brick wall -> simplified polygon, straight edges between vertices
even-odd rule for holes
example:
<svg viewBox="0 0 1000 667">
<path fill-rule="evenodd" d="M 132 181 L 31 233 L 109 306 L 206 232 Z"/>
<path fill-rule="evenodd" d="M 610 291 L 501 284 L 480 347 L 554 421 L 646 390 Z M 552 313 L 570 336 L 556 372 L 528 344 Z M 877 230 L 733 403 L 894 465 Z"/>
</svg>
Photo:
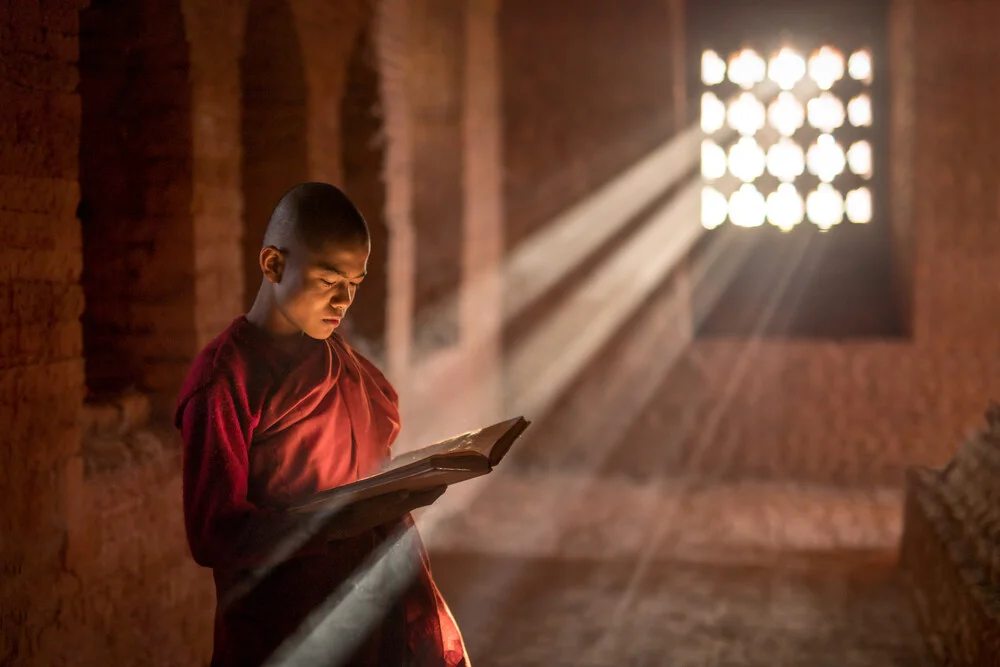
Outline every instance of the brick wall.
<svg viewBox="0 0 1000 667">
<path fill-rule="evenodd" d="M 65 540 L 65 483 L 79 467 L 79 414 L 83 399 L 84 373 L 80 316 L 83 310 L 83 293 L 79 284 L 82 262 L 80 227 L 75 214 L 79 199 L 77 176 L 77 143 L 81 115 L 76 65 L 79 3 L 67 2 L 43 8 L 38 1 L 6 3 L 0 9 L 0 161 L 0 418 L 0 487 L 3 496 L 0 523 L 0 664 L 48 664 L 44 647 L 66 611 L 60 598 L 77 584 L 62 567 L 61 553 Z"/>
<path fill-rule="evenodd" d="M 465 48 L 465 4 L 447 0 L 419 0 L 410 9 L 410 52 L 408 96 L 413 125 L 413 199 L 412 218 L 415 231 L 416 272 L 414 278 L 414 354 L 420 356 L 438 348 L 446 348 L 457 344 L 459 335 L 457 296 L 461 280 L 463 193 L 463 68 Z"/>
<path fill-rule="evenodd" d="M 123 6 L 97 1 L 81 13 L 80 94 L 83 112 L 80 139 L 81 218 L 84 253 L 83 286 L 88 300 L 83 320 L 88 388 L 96 394 L 112 393 L 136 385 L 151 392 L 171 393 L 194 348 L 191 200 L 191 116 L 188 50 L 180 8 L 174 2 L 151 0 Z"/>
<path fill-rule="evenodd" d="M 896 181 L 893 201 L 912 216 L 896 221 L 913 252 L 913 342 L 857 342 L 697 341 L 667 384 L 679 409 L 693 410 L 701 428 L 680 447 L 680 458 L 691 468 L 712 475 L 794 478 L 839 483 L 898 482 L 907 463 L 940 464 L 950 456 L 966 430 L 976 425 L 989 398 L 1000 396 L 1000 334 L 995 323 L 1000 301 L 1000 213 L 998 209 L 1000 149 L 995 140 L 997 92 L 985 83 L 1000 67 L 1000 51 L 990 31 L 1000 18 L 1000 5 L 988 0 L 955 3 L 944 0 L 898 0 L 892 12 L 894 100 L 912 96 L 912 105 L 895 112 L 896 136 L 913 142 L 893 145 L 891 169 L 905 168 L 913 175 L 910 189 Z"/>
<path fill-rule="evenodd" d="M 196 565 L 188 554 L 180 505 L 181 488 L 179 436 L 168 426 L 145 428 L 87 443 L 86 467 L 81 484 L 72 489 L 75 506 L 69 508 L 65 563 L 74 576 L 75 586 L 63 593 L 61 622 L 39 654 L 57 653 L 65 663 L 52 660 L 25 664 L 132 665 L 204 665 L 211 650 L 214 591 L 210 572 Z"/>
<path fill-rule="evenodd" d="M 194 309 L 195 350 L 202 347 L 222 330 L 243 310 L 243 203 L 240 162 L 241 158 L 240 57 L 243 47 L 248 8 L 246 1 L 208 3 L 201 0 L 179 0 L 184 14 L 186 36 L 190 49 L 193 165 L 192 186 Z"/>
<path fill-rule="evenodd" d="M 580 0 L 570 9 L 561 0 L 505 0 L 499 13 L 504 131 L 504 194 L 506 245 L 511 248 L 566 207 L 586 195 L 675 133 L 673 49 L 669 3 L 664 0 L 626 0 L 611 3 L 600 0 Z"/>
<path fill-rule="evenodd" d="M 386 195 L 383 174 L 385 159 L 384 117 L 376 50 L 373 38 L 373 16 L 370 10 L 365 15 L 351 50 L 340 110 L 342 126 L 351 130 L 344 133 L 341 149 L 344 187 L 367 220 L 371 237 L 371 250 L 368 262 L 368 272 L 358 297 L 351 308 L 345 331 L 354 344 L 378 361 L 384 364 L 385 355 L 388 291 L 387 263 L 389 236 L 386 221 Z"/>
<path fill-rule="evenodd" d="M 291 9 L 287 0 L 252 0 L 249 5 L 241 65 L 242 177 L 244 228 L 243 232 L 244 260 L 245 309 L 251 307 L 261 281 L 261 272 L 258 258 L 265 229 L 274 206 L 283 193 L 297 183 L 307 180 L 307 91 L 302 60 L 302 51 Z"/>
</svg>

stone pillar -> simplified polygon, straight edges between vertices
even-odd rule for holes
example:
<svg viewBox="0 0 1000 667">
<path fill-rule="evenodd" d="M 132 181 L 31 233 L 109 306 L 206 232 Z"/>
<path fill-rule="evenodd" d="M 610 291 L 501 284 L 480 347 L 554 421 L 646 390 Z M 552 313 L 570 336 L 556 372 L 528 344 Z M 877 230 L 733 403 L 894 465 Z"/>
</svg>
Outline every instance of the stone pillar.
<svg viewBox="0 0 1000 667">
<path fill-rule="evenodd" d="M 196 338 L 191 357 L 216 336 L 241 312 L 244 291 L 241 248 L 243 205 L 240 177 L 241 139 L 239 55 L 242 51 L 246 14 L 245 2 L 208 4 L 197 0 L 182 0 L 188 41 L 190 45 L 193 166 L 192 201 L 195 294 L 194 305 L 194 324 Z"/>
<path fill-rule="evenodd" d="M 504 255 L 502 195 L 501 114 L 499 83 L 499 55 L 496 25 L 499 0 L 474 0 L 469 3 L 466 16 L 464 107 L 464 188 L 465 194 L 463 264 L 463 276 L 460 310 L 462 344 L 468 367 L 468 389 L 475 391 L 478 420 L 489 420 L 499 416 L 501 397 L 501 357 L 503 318 L 503 277 L 502 264 Z"/>
<path fill-rule="evenodd" d="M 385 218 L 389 236 L 387 267 L 386 362 L 390 379 L 404 398 L 409 394 L 409 371 L 411 352 L 415 267 L 415 242 L 412 215 L 412 127 L 407 90 L 409 47 L 408 38 L 409 0 L 381 0 L 377 6 L 375 36 L 378 67 L 381 74 L 381 96 L 384 108 L 384 134 L 386 143 L 384 177 L 386 185 L 385 204 Z"/>
</svg>

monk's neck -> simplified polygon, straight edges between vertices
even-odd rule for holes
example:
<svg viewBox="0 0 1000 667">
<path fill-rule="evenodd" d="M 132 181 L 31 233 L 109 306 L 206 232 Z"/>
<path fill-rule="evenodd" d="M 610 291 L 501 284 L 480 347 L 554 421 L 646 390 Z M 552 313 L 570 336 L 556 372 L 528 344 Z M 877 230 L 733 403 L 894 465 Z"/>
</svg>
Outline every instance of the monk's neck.
<svg viewBox="0 0 1000 667">
<path fill-rule="evenodd" d="M 262 331 L 273 341 L 276 347 L 284 353 L 296 356 L 304 353 L 311 348 L 315 341 L 301 331 L 291 327 L 289 322 L 280 311 L 272 296 L 265 289 L 261 289 L 258 294 L 251 308 L 246 314 L 246 318 L 250 324 Z"/>
</svg>

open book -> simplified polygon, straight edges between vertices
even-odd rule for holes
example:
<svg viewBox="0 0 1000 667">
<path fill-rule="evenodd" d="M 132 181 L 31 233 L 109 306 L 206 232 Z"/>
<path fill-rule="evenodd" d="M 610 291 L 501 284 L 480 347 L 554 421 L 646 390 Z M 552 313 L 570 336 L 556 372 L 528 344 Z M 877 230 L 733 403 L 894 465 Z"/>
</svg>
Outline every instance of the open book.
<svg viewBox="0 0 1000 667">
<path fill-rule="evenodd" d="M 421 491 L 444 485 L 449 485 L 487 474 L 499 463 L 530 423 L 522 417 L 516 417 L 475 431 L 471 431 L 406 453 L 392 459 L 377 473 L 354 482 L 324 491 L 288 509 L 293 512 L 306 512 L 346 504 L 396 491 Z"/>
</svg>

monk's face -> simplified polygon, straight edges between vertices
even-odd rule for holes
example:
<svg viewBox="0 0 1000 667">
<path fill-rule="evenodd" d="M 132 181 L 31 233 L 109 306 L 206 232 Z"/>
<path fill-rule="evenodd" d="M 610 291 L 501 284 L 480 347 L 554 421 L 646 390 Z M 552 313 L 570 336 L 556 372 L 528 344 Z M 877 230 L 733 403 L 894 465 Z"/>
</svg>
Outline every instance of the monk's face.
<svg viewBox="0 0 1000 667">
<path fill-rule="evenodd" d="M 315 339 L 327 339 L 339 325 L 353 301 L 358 287 L 365 276 L 369 249 L 368 242 L 328 242 L 312 249 L 296 242 L 281 252 L 281 262 L 273 276 L 268 275 L 268 267 L 262 255 L 265 274 L 273 285 L 276 305 L 282 317 L 289 325 L 288 332 L 300 331 Z"/>
</svg>

